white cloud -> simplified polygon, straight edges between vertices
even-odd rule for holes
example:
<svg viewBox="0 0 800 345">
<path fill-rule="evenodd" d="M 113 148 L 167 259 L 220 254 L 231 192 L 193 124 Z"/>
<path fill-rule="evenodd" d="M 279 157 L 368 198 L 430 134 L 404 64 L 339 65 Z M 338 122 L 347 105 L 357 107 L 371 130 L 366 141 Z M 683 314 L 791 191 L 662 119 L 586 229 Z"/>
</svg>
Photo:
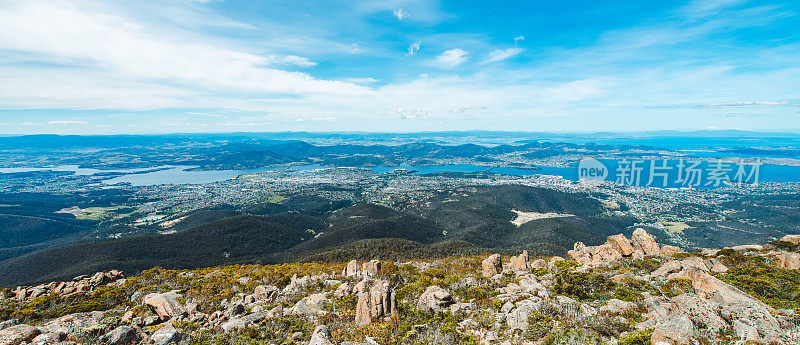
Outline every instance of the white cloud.
<svg viewBox="0 0 800 345">
<path fill-rule="evenodd" d="M 82 124 L 86 124 L 88 123 L 84 121 L 66 120 L 55 120 L 47 122 L 50 125 L 67 125 Z"/>
<path fill-rule="evenodd" d="M 158 89 L 171 89 L 186 94 L 231 92 L 246 93 L 291 93 L 295 94 L 324 93 L 350 95 L 371 93 L 371 89 L 345 82 L 318 79 L 304 73 L 280 70 L 269 66 L 275 64 L 309 67 L 315 64 L 306 58 L 290 55 L 262 56 L 226 47 L 212 40 L 178 34 L 157 32 L 145 23 L 97 10 L 95 6 L 63 3 L 0 1 L 0 51 L 24 61 L 42 62 L 64 68 L 36 69 L 37 73 L 30 74 L 22 67 L 15 67 L 0 80 L 0 90 L 13 92 L 14 97 L 0 92 L 0 104 L 21 107 L 34 106 L 89 107 L 115 107 L 127 103 L 141 103 L 131 108 L 149 107 L 153 104 L 179 104 L 187 102 L 164 95 L 158 96 Z M 81 89 L 70 89 L 54 86 L 54 79 L 86 87 Z M 20 86 L 15 78 L 28 81 L 24 89 L 13 91 Z M 134 98 L 137 93 L 152 93 L 154 97 Z M 51 89 L 52 94 L 42 93 L 41 89 Z M 92 98 L 93 103 L 85 103 L 86 98 Z M 27 102 L 39 98 L 44 102 Z"/>
<path fill-rule="evenodd" d="M 269 64 L 290 65 L 301 67 L 312 67 L 317 65 L 317 63 L 309 60 L 308 58 L 292 55 L 284 55 L 280 56 L 272 55 L 268 57 Z"/>
<path fill-rule="evenodd" d="M 523 50 L 522 48 L 510 48 L 505 50 L 497 49 L 489 53 L 487 61 L 490 62 L 495 62 L 502 61 L 515 56 L 519 55 Z"/>
<path fill-rule="evenodd" d="M 522 35 L 520 35 L 518 36 L 513 39 L 515 44 L 516 45 L 518 41 L 524 41 L 525 39 L 526 38 Z"/>
<path fill-rule="evenodd" d="M 377 82 L 377 80 L 373 78 L 344 78 L 340 81 L 356 84 L 368 84 Z"/>
<path fill-rule="evenodd" d="M 402 21 L 409 18 L 409 15 L 404 8 L 399 8 L 393 10 L 393 14 L 398 20 Z"/>
<path fill-rule="evenodd" d="M 455 48 L 443 52 L 443 53 L 436 57 L 436 62 L 441 66 L 447 68 L 454 68 L 463 63 L 469 59 L 468 53 L 461 49 Z"/>
<path fill-rule="evenodd" d="M 583 80 L 579 80 L 556 86 L 546 89 L 541 93 L 552 101 L 563 102 L 572 102 L 582 100 L 600 95 L 602 92 L 602 84 L 600 81 L 592 79 L 587 79 Z"/>
<path fill-rule="evenodd" d="M 421 44 L 421 42 L 420 41 L 416 41 L 409 45 L 408 49 L 407 47 L 408 55 L 415 55 L 416 52 L 419 51 Z"/>
</svg>

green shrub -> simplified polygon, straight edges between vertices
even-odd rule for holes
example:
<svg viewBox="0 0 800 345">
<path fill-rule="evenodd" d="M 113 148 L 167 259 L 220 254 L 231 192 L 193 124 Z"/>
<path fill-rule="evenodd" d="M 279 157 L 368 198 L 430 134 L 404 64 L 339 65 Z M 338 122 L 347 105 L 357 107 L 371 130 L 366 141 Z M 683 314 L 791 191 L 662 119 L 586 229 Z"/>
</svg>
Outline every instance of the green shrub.
<svg viewBox="0 0 800 345">
<path fill-rule="evenodd" d="M 633 332 L 625 336 L 620 338 L 617 343 L 619 345 L 651 345 L 651 338 L 653 331 L 652 327 L 638 332 Z"/>
<path fill-rule="evenodd" d="M 578 272 L 569 266 L 565 266 L 564 269 L 560 269 L 558 273 L 556 273 L 553 285 L 554 292 L 583 300 L 590 300 L 603 299 L 613 289 L 614 285 L 609 279 L 602 275 L 589 272 Z"/>
</svg>

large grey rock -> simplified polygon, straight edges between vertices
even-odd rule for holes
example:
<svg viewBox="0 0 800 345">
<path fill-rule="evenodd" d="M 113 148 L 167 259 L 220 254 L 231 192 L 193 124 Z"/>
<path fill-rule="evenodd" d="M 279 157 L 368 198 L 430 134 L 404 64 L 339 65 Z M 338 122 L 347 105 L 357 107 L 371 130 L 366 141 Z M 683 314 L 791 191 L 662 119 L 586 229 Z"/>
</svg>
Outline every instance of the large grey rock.
<svg viewBox="0 0 800 345">
<path fill-rule="evenodd" d="M 372 322 L 372 319 L 370 311 L 370 298 L 369 293 L 363 292 L 358 294 L 358 299 L 355 314 L 355 325 L 362 327 L 368 325 Z"/>
<path fill-rule="evenodd" d="M 567 255 L 581 265 L 590 265 L 592 262 L 592 255 L 588 248 L 584 243 L 580 242 L 576 242 L 573 246 L 573 250 L 568 251 Z"/>
<path fill-rule="evenodd" d="M 355 276 L 359 274 L 359 269 L 358 262 L 355 260 L 351 260 L 346 266 L 342 274 L 343 276 L 350 277 Z"/>
<path fill-rule="evenodd" d="M 255 288 L 253 296 L 258 300 L 271 302 L 275 300 L 280 294 L 280 290 L 276 287 L 271 285 L 260 285 Z"/>
<path fill-rule="evenodd" d="M 428 309 L 441 310 L 448 307 L 454 303 L 452 297 L 448 291 L 438 286 L 429 286 L 420 297 L 417 304 L 417 309 Z"/>
<path fill-rule="evenodd" d="M 371 260 L 371 261 L 363 263 L 362 266 L 362 274 L 366 277 L 376 277 L 378 274 L 380 270 L 381 266 L 381 262 L 378 260 Z"/>
<path fill-rule="evenodd" d="M 486 259 L 482 261 L 482 275 L 485 277 L 492 277 L 502 272 L 503 270 L 502 261 L 500 255 L 496 254 L 493 254 Z"/>
<path fill-rule="evenodd" d="M 181 304 L 176 301 L 176 298 L 181 296 L 175 292 L 171 292 L 169 293 L 153 293 L 146 295 L 143 299 L 143 303 L 149 307 L 154 312 L 164 321 L 173 317 L 185 315 L 187 312 Z"/>
<path fill-rule="evenodd" d="M 176 344 L 180 343 L 184 335 L 178 331 L 171 323 L 160 328 L 155 332 L 151 335 L 150 339 L 154 345 L 159 345 Z"/>
<path fill-rule="evenodd" d="M 135 329 L 131 327 L 127 326 L 119 326 L 106 335 L 106 340 L 107 344 L 112 345 L 118 345 L 129 344 L 133 343 L 137 341 L 137 335 Z"/>
<path fill-rule="evenodd" d="M 631 302 L 627 302 L 617 299 L 610 299 L 607 304 L 599 308 L 599 312 L 605 312 L 613 314 L 618 314 L 622 313 L 627 310 L 636 307 L 636 303 Z"/>
<path fill-rule="evenodd" d="M 658 245 L 652 236 L 647 233 L 644 229 L 638 228 L 633 232 L 631 240 L 635 252 L 637 252 L 641 255 L 657 255 L 661 254 L 661 252 Z"/>
<path fill-rule="evenodd" d="M 607 238 L 607 242 L 611 247 L 613 249 L 619 253 L 623 256 L 629 256 L 633 254 L 634 250 L 633 246 L 631 244 L 630 240 L 622 234 L 616 234 L 618 235 L 608 236 Z"/>
<path fill-rule="evenodd" d="M 709 301 L 693 293 L 685 293 L 671 299 L 674 310 L 678 311 L 687 316 L 697 325 L 705 325 L 705 328 L 712 330 L 714 333 L 718 333 L 728 326 L 726 322 L 717 314 L 715 306 Z"/>
<path fill-rule="evenodd" d="M 780 240 L 782 241 L 789 242 L 797 244 L 800 244 L 800 235 L 784 235 Z"/>
<path fill-rule="evenodd" d="M 330 304 L 330 300 L 326 296 L 322 294 L 312 294 L 297 302 L 289 311 L 290 314 L 299 315 L 320 315 L 325 313 L 323 307 Z"/>
<path fill-rule="evenodd" d="M 36 327 L 31 326 L 26 324 L 19 324 L 0 330 L 0 345 L 17 345 L 24 342 L 28 342 L 32 340 L 42 332 Z"/>
<path fill-rule="evenodd" d="M 327 326 L 321 325 L 316 327 L 312 334 L 311 338 L 308 345 L 334 345 L 331 334 Z"/>
<path fill-rule="evenodd" d="M 518 329 L 523 331 L 527 330 L 529 326 L 528 319 L 531 314 L 536 310 L 536 303 L 530 300 L 522 300 L 524 301 L 517 302 L 515 308 L 510 311 L 506 317 L 506 321 L 509 329 L 513 330 Z"/>
<path fill-rule="evenodd" d="M 529 255 L 526 249 L 523 253 L 518 256 L 511 257 L 509 262 L 508 269 L 512 271 L 528 271 L 528 265 Z"/>
<path fill-rule="evenodd" d="M 663 321 L 658 323 L 654 329 L 651 338 L 651 342 L 654 344 L 664 343 L 671 344 L 688 344 L 693 337 L 694 333 L 694 326 L 690 319 L 686 315 L 679 313 L 672 313 Z"/>
<path fill-rule="evenodd" d="M 269 317 L 272 311 L 262 311 L 246 315 L 233 318 L 222 324 L 221 327 L 226 332 L 236 329 L 243 329 L 249 326 L 257 323 Z"/>
</svg>

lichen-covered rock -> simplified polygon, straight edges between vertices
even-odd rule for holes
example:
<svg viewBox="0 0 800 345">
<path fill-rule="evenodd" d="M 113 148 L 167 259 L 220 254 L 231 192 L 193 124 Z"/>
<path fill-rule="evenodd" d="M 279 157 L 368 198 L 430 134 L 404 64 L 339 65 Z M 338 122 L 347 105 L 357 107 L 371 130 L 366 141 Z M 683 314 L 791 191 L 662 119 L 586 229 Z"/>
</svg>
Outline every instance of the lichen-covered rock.
<svg viewBox="0 0 800 345">
<path fill-rule="evenodd" d="M 786 235 L 781 238 L 780 240 L 786 242 L 794 243 L 796 244 L 800 244 L 800 235 L 790 234 L 791 235 Z"/>
<path fill-rule="evenodd" d="M 334 345 L 330 331 L 327 326 L 321 325 L 316 327 L 312 334 L 311 338 L 308 345 Z"/>
<path fill-rule="evenodd" d="M 429 286 L 420 297 L 417 304 L 417 309 L 428 309 L 441 310 L 448 307 L 454 303 L 452 297 L 448 291 L 438 286 Z"/>
<path fill-rule="evenodd" d="M 694 326 L 690 319 L 686 315 L 679 313 L 671 313 L 663 322 L 659 322 L 654 328 L 651 338 L 651 343 L 654 344 L 664 343 L 669 344 L 689 344 L 694 334 Z"/>
<path fill-rule="evenodd" d="M 482 262 L 482 275 L 485 277 L 492 277 L 502 272 L 503 270 L 502 261 L 500 255 L 494 254 L 485 259 Z"/>
<path fill-rule="evenodd" d="M 366 277 L 376 277 L 380 271 L 381 263 L 379 260 L 371 260 L 371 261 L 363 263 L 362 266 L 362 274 Z"/>
<path fill-rule="evenodd" d="M 643 229 L 637 228 L 633 233 L 631 240 L 634 251 L 646 256 L 655 255 L 660 255 L 661 253 L 660 249 L 654 238 L 650 235 Z"/>
<path fill-rule="evenodd" d="M 611 247 L 613 249 L 623 256 L 628 256 L 633 254 L 634 249 L 629 239 L 622 234 L 616 234 L 618 235 L 608 236 L 607 238 L 607 242 Z"/>
<path fill-rule="evenodd" d="M 122 325 L 116 328 L 106 335 L 106 340 L 107 344 L 112 345 L 118 345 L 131 344 L 137 341 L 137 335 L 135 329 L 131 327 Z"/>
<path fill-rule="evenodd" d="M 325 313 L 323 307 L 330 304 L 330 300 L 323 294 L 312 294 L 297 302 L 290 310 L 289 314 L 300 315 L 320 315 Z"/>
<path fill-rule="evenodd" d="M 168 324 L 156 330 L 151 336 L 150 339 L 154 345 L 160 345 L 177 344 L 181 342 L 183 334 L 176 329 L 172 324 Z"/>
<path fill-rule="evenodd" d="M 529 255 L 526 249 L 523 253 L 518 256 L 514 256 L 510 258 L 509 262 L 508 269 L 512 271 L 528 271 L 528 265 Z"/>
<path fill-rule="evenodd" d="M 176 298 L 181 296 L 175 291 L 167 293 L 153 293 L 146 295 L 143 299 L 143 303 L 149 307 L 164 321 L 173 317 L 185 315 L 187 312 L 181 304 L 176 301 Z"/>
<path fill-rule="evenodd" d="M 581 265 L 590 265 L 592 262 L 592 257 L 591 253 L 586 245 L 582 242 L 576 242 L 573 246 L 573 250 L 568 251 L 567 255 Z"/>
<path fill-rule="evenodd" d="M 7 328 L 0 331 L 0 345 L 16 345 L 33 340 L 33 339 L 42 332 L 38 328 L 25 324 L 19 324 Z"/>
<path fill-rule="evenodd" d="M 359 274 L 359 269 L 358 262 L 355 260 L 350 260 L 343 271 L 342 275 L 348 277 L 350 277 L 355 276 Z"/>
<path fill-rule="evenodd" d="M 280 290 L 276 287 L 271 285 L 260 285 L 255 288 L 253 296 L 258 300 L 271 302 L 275 300 L 280 294 Z"/>
</svg>

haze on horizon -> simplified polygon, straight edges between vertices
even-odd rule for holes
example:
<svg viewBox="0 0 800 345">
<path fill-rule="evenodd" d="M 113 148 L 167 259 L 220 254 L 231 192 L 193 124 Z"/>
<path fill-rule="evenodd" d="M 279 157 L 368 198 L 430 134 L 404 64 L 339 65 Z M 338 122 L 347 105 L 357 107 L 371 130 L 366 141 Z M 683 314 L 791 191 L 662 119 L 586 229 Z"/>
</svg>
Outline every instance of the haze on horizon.
<svg viewBox="0 0 800 345">
<path fill-rule="evenodd" d="M 146 0 L 137 2 L 78 0 L 24 1 L 0 0 L 0 134 L 69 134 L 309 131 L 373 131 L 384 132 L 488 130 L 578 132 L 730 129 L 765 131 L 800 131 L 800 3 L 789 1 L 706 0 L 653 2 L 607 1 L 456 2 L 419 0 L 319 1 Z"/>
</svg>

